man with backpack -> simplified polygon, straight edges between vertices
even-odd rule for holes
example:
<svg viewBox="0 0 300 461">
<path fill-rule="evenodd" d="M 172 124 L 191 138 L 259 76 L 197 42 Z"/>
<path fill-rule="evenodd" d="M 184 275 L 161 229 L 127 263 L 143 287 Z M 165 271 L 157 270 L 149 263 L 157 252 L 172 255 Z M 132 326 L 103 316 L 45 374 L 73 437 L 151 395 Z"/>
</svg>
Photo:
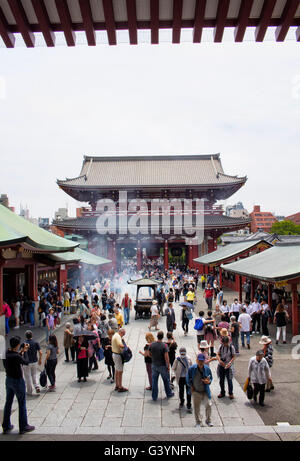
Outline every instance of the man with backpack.
<svg viewBox="0 0 300 461">
<path fill-rule="evenodd" d="M 196 319 L 194 329 L 196 330 L 197 338 L 197 343 L 200 344 L 203 339 L 204 341 L 205 331 L 205 325 L 211 323 L 215 322 L 214 321 L 213 319 L 209 320 L 205 320 L 204 317 L 204 311 L 200 311 L 199 314 L 199 318 Z"/>
<path fill-rule="evenodd" d="M 222 340 L 222 344 L 221 344 L 217 353 L 217 359 L 219 363 L 218 365 L 217 372 L 219 379 L 221 391 L 217 398 L 221 398 L 225 397 L 225 377 L 228 383 L 229 397 L 231 400 L 234 399 L 233 390 L 233 363 L 235 359 L 235 350 L 233 345 L 231 344 L 228 336 L 224 336 Z"/>
</svg>

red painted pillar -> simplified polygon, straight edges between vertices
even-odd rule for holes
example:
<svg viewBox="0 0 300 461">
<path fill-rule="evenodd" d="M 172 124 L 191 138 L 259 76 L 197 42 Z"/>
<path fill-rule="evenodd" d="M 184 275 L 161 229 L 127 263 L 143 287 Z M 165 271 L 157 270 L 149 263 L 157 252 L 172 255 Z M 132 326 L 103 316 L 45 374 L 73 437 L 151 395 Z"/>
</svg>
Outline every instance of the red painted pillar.
<svg viewBox="0 0 300 461">
<path fill-rule="evenodd" d="M 219 267 L 219 286 L 222 287 L 223 281 L 223 274 L 222 269 L 223 268 Z"/>
<path fill-rule="evenodd" d="M 167 269 L 169 268 L 169 255 L 168 242 L 169 241 L 165 240 L 164 245 L 164 268 Z"/>
<path fill-rule="evenodd" d="M 60 302 L 62 298 L 61 295 L 62 292 L 61 287 L 62 283 L 61 278 L 61 265 L 57 270 L 57 293 L 58 299 Z"/>
<path fill-rule="evenodd" d="M 215 241 L 212 237 L 211 239 L 208 239 L 208 253 L 212 253 L 211 252 L 215 251 Z"/>
<path fill-rule="evenodd" d="M 141 243 L 139 239 L 137 242 L 137 269 L 139 272 L 142 268 L 142 260 L 141 247 Z"/>
<path fill-rule="evenodd" d="M 27 287 L 27 292 L 29 299 L 33 301 L 37 301 L 38 297 L 37 290 L 37 268 L 36 264 L 30 264 L 25 266 L 26 273 L 25 271 Z"/>
<path fill-rule="evenodd" d="M 298 334 L 298 318 L 299 320 L 298 313 L 298 299 L 297 284 L 292 284 L 292 332 L 293 336 L 299 335 Z"/>
</svg>

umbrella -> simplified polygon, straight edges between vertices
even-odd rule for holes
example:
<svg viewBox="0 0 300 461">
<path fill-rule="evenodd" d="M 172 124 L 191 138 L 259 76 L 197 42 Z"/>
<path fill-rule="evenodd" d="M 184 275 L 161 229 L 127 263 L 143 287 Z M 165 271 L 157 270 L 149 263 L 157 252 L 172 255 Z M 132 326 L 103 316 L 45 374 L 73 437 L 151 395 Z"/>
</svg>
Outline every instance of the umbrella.
<svg viewBox="0 0 300 461">
<path fill-rule="evenodd" d="M 77 332 L 72 336 L 75 338 L 79 338 L 77 337 L 82 336 L 88 339 L 89 340 L 93 340 L 97 338 L 97 333 L 90 331 L 81 329 L 83 330 Z"/>
<path fill-rule="evenodd" d="M 188 309 L 193 310 L 195 309 L 195 306 L 193 304 L 186 302 L 182 302 L 184 303 L 180 303 L 179 306 L 183 307 L 187 307 Z"/>
</svg>

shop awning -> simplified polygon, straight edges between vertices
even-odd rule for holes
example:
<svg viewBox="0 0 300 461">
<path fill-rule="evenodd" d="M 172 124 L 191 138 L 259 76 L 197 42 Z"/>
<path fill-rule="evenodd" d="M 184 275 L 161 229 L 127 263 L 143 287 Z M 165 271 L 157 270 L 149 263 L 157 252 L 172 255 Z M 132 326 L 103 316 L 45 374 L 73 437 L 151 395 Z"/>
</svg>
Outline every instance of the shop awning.
<svg viewBox="0 0 300 461">
<path fill-rule="evenodd" d="M 272 282 L 286 281 L 298 278 L 300 277 L 300 244 L 278 244 L 267 250 L 252 256 L 233 263 L 220 265 L 226 271 L 263 281 Z"/>
<path fill-rule="evenodd" d="M 79 248 L 74 248 L 76 249 L 72 252 L 61 253 L 53 254 L 49 255 L 49 258 L 58 262 L 67 264 L 76 263 L 82 263 L 92 265 L 101 265 L 106 264 L 112 261 L 98 256 L 86 251 Z"/>
<path fill-rule="evenodd" d="M 49 232 L 33 224 L 29 221 L 19 216 L 4 206 L 0 204 L 0 247 L 3 247 L 11 245 L 21 244 L 29 249 L 37 250 L 40 252 L 61 252 L 70 251 L 79 245 L 79 243 L 70 241 Z"/>
<path fill-rule="evenodd" d="M 246 241 L 234 243 L 229 244 L 213 252 L 194 259 L 194 261 L 198 263 L 207 265 L 220 263 L 228 259 L 234 258 L 247 251 L 261 247 L 271 247 L 272 245 L 264 240 L 257 240 L 255 241 Z"/>
</svg>

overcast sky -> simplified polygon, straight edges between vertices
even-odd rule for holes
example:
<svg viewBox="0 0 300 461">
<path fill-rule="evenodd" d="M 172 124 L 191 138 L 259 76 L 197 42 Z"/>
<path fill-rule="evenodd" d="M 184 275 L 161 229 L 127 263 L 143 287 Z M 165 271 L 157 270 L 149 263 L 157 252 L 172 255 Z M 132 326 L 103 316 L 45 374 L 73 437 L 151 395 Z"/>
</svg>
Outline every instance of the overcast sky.
<svg viewBox="0 0 300 461">
<path fill-rule="evenodd" d="M 241 200 L 250 212 L 256 203 L 264 210 L 286 215 L 299 211 L 300 143 L 300 45 L 293 40 L 280 44 L 268 41 L 262 44 L 251 42 L 236 44 L 231 41 L 220 44 L 208 43 L 175 45 L 163 43 L 158 46 L 143 44 L 132 46 L 123 44 L 113 47 L 102 45 L 96 47 L 78 46 L 72 49 L 61 45 L 53 49 L 38 47 L 32 50 L 21 47 L 11 50 L 0 48 L 0 110 L 1 182 L 0 193 L 6 193 L 18 213 L 20 204 L 27 204 L 33 217 L 53 217 L 55 210 L 68 204 L 70 215 L 75 215 L 75 208 L 80 205 L 57 188 L 56 179 L 79 176 L 83 155 L 184 154 L 220 153 L 225 173 L 249 176 L 247 184 L 226 203 L 231 204 Z"/>
</svg>

